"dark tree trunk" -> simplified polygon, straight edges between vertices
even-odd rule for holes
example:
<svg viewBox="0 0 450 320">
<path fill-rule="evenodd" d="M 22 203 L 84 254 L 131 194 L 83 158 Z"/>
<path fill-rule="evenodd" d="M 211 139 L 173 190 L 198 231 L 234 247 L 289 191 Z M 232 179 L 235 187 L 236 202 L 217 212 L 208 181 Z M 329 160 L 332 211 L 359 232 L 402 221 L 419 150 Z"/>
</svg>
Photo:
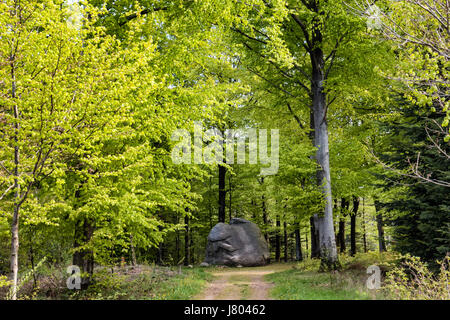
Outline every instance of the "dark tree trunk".
<svg viewBox="0 0 450 320">
<path fill-rule="evenodd" d="M 265 197 L 263 193 L 262 198 L 262 211 L 263 219 L 264 229 L 266 230 L 268 223 L 267 214 L 267 210 L 266 208 Z M 269 246 L 269 237 L 267 231 L 265 231 L 264 234 L 265 239 Z"/>
<path fill-rule="evenodd" d="M 133 235 L 131 233 L 130 235 L 130 241 L 131 255 L 131 259 L 132 265 L 134 268 L 137 264 L 136 255 L 135 247 L 133 239 Z"/>
<path fill-rule="evenodd" d="M 252 216 L 253 222 L 257 223 L 256 222 L 256 210 L 254 210 L 254 208 L 256 205 L 254 200 L 252 198 L 251 200 L 251 206 Z"/>
<path fill-rule="evenodd" d="M 281 252 L 281 240 L 280 231 L 281 227 L 280 218 L 278 214 L 276 217 L 276 226 L 275 245 L 275 260 L 278 262 L 280 262 Z"/>
<path fill-rule="evenodd" d="M 158 247 L 157 264 L 159 265 L 163 265 L 164 261 L 164 242 L 161 242 Z"/>
<path fill-rule="evenodd" d="M 379 251 L 382 252 L 386 251 L 386 246 L 384 234 L 383 218 L 382 214 L 380 210 L 380 204 L 378 200 L 374 200 L 375 208 L 377 213 L 376 217 L 378 234 L 379 247 Z"/>
<path fill-rule="evenodd" d="M 297 223 L 296 226 L 294 233 L 295 233 L 295 242 L 296 246 L 295 247 L 296 257 L 296 261 L 301 261 L 303 260 L 301 244 L 300 223 Z"/>
<path fill-rule="evenodd" d="M 306 258 L 308 258 L 309 242 L 308 236 L 308 232 L 305 232 L 305 241 L 306 239 L 305 243 L 306 249 L 305 254 Z M 301 248 L 301 242 L 300 243 L 300 250 Z M 300 240 L 301 241 L 301 237 Z"/>
<path fill-rule="evenodd" d="M 195 257 L 196 259 L 195 253 L 194 238 L 193 236 L 194 232 L 194 228 L 192 227 L 190 227 L 189 234 L 190 234 L 189 239 L 190 246 L 189 247 L 190 264 L 195 264 Z"/>
<path fill-rule="evenodd" d="M 287 262 L 288 260 L 288 241 L 287 224 L 285 220 L 283 224 L 284 234 L 284 262 Z"/>
<path fill-rule="evenodd" d="M 367 238 L 366 231 L 365 214 L 365 200 L 363 197 L 362 210 L 362 220 L 363 236 L 363 240 L 364 252 L 367 253 Z"/>
<path fill-rule="evenodd" d="M 351 217 L 351 256 L 354 256 L 356 253 L 356 218 L 359 206 L 359 198 L 355 196 L 353 198 L 353 207 Z"/>
<path fill-rule="evenodd" d="M 346 217 L 348 212 L 349 206 L 349 202 L 345 198 L 341 198 L 341 209 L 339 223 L 339 227 L 337 240 L 339 247 L 341 253 L 344 253 L 346 250 L 345 233 Z"/>
<path fill-rule="evenodd" d="M 80 250 L 76 250 L 73 255 L 73 264 L 79 267 L 82 274 L 81 281 L 81 289 L 83 290 L 87 289 L 91 282 L 93 273 L 94 265 L 94 259 L 92 250 L 86 249 L 82 249 Z M 86 218 L 82 218 L 77 221 L 75 226 L 74 243 L 74 248 L 76 249 L 87 244 L 91 239 L 93 235 L 94 229 L 93 224 Z"/>
<path fill-rule="evenodd" d="M 350 246 L 351 244 L 350 252 L 351 256 L 354 256 L 356 253 L 356 215 L 351 214 L 351 225 Z"/>
<path fill-rule="evenodd" d="M 213 227 L 213 207 L 211 201 L 211 197 L 209 196 L 208 199 L 209 216 L 210 228 L 211 230 Z M 209 182 L 209 187 L 208 185 L 209 190 L 209 194 L 210 196 L 212 193 L 212 177 L 210 177 Z"/>
<path fill-rule="evenodd" d="M 233 175 L 229 174 L 229 191 L 228 189 L 229 197 L 229 219 L 231 222 L 232 216 L 232 180 L 232 176 Z"/>
<path fill-rule="evenodd" d="M 180 260 L 180 231 L 178 230 L 176 230 L 176 237 L 175 241 L 176 249 L 176 263 L 179 264 Z"/>
<path fill-rule="evenodd" d="M 339 224 L 338 240 L 340 252 L 343 253 L 346 251 L 345 234 L 345 215 L 344 217 L 340 217 Z"/>
<path fill-rule="evenodd" d="M 334 221 L 334 226 L 333 224 L 334 229 L 334 233 L 336 238 L 336 245 L 338 248 L 338 242 L 336 228 L 337 223 L 338 225 L 337 221 Z M 336 198 L 334 200 L 334 205 L 333 212 L 336 213 L 338 212 L 338 202 Z"/>
<path fill-rule="evenodd" d="M 316 258 L 320 257 L 319 237 L 319 231 L 316 227 L 317 217 L 317 215 L 314 215 L 314 216 L 310 218 L 310 222 L 311 242 L 311 258 Z"/>
<path fill-rule="evenodd" d="M 226 180 L 225 181 L 226 176 L 226 172 L 227 170 L 225 166 L 219 164 L 219 200 L 218 221 L 224 223 L 225 221 L 226 200 L 226 188 L 225 184 Z"/>
<path fill-rule="evenodd" d="M 35 270 L 35 263 L 33 245 L 33 239 L 31 235 L 30 237 L 30 242 L 29 255 L 31 266 L 32 273 L 33 277 L 33 290 L 37 288 L 37 276 Z"/>
<path fill-rule="evenodd" d="M 186 215 L 184 219 L 185 221 L 185 237 L 184 241 L 185 247 L 185 252 L 184 265 L 187 266 L 190 264 L 190 235 L 189 228 L 190 230 L 189 221 L 189 216 Z"/>
</svg>

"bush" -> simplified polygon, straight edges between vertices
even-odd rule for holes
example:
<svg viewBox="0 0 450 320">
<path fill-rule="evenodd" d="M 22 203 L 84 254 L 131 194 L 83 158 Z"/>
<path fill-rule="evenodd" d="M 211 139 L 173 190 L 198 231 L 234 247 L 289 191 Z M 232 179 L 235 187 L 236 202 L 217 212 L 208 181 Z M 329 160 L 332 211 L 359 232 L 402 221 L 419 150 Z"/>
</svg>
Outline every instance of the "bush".
<svg viewBox="0 0 450 320">
<path fill-rule="evenodd" d="M 393 269 L 402 259 L 402 255 L 398 253 L 394 252 L 377 252 L 372 251 L 365 253 L 357 253 L 354 257 L 344 254 L 340 254 L 339 258 L 343 270 L 353 270 L 366 272 L 367 268 L 372 265 L 376 265 L 380 268 L 383 273 Z"/>
<path fill-rule="evenodd" d="M 320 266 L 320 259 L 306 259 L 302 261 L 293 266 L 294 269 L 302 271 L 312 271 L 314 272 L 318 270 Z"/>
<path fill-rule="evenodd" d="M 450 300 L 449 278 L 450 272 L 449 268 L 450 258 L 448 254 L 443 261 L 437 261 L 440 267 L 439 272 L 433 273 L 429 268 L 427 264 L 423 262 L 417 257 L 407 256 L 402 264 L 388 273 L 385 282 L 384 288 L 389 296 L 393 299 L 422 300 Z"/>
</svg>

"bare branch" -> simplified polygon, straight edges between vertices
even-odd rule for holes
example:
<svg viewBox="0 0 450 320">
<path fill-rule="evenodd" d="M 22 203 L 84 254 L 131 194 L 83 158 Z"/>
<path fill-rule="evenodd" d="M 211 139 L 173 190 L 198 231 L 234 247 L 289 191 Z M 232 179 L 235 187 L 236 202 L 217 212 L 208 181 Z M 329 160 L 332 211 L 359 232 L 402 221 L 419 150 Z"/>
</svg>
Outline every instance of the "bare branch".
<svg viewBox="0 0 450 320">
<path fill-rule="evenodd" d="M 0 162 L 0 166 L 8 175 L 9 176 L 13 174 L 4 166 L 2 162 Z"/>
<path fill-rule="evenodd" d="M 428 137 L 433 144 L 439 152 L 449 159 L 450 159 L 450 155 L 446 153 L 446 151 L 442 149 L 442 147 L 437 143 L 435 139 L 432 138 L 429 132 L 430 129 L 426 126 L 425 125 L 425 130 L 427 134 Z M 442 129 L 438 123 L 433 119 L 432 121 L 439 127 Z"/>
<path fill-rule="evenodd" d="M 0 198 L 1 201 L 7 193 L 13 188 L 14 188 L 14 184 L 13 184 L 9 186 Z"/>
<path fill-rule="evenodd" d="M 450 187 L 450 182 L 445 181 L 431 178 L 431 172 L 425 175 L 418 170 L 420 162 L 420 151 L 415 162 L 416 163 L 411 163 L 410 159 L 407 159 L 407 163 L 408 162 L 412 171 L 412 174 L 405 173 L 381 161 L 375 154 L 372 149 L 366 146 L 369 152 L 377 163 L 381 165 L 383 168 L 393 172 L 401 176 L 412 178 L 419 180 L 426 183 L 430 183 L 441 186 L 446 187 Z"/>
</svg>

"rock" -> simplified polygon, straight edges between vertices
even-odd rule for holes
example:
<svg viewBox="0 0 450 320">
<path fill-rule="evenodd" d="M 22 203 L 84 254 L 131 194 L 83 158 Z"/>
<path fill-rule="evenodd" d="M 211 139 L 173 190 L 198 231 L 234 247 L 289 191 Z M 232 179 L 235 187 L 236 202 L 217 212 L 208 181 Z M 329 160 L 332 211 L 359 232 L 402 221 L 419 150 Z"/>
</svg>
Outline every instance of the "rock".
<svg viewBox="0 0 450 320">
<path fill-rule="evenodd" d="M 200 265 L 200 267 L 207 267 L 210 265 L 206 262 L 202 262 Z"/>
<path fill-rule="evenodd" d="M 249 266 L 259 266 L 264 265 L 268 262 L 269 256 L 269 252 L 267 244 L 260 230 L 256 224 L 247 220 L 239 218 L 232 218 L 229 224 L 221 223 L 216 224 L 211 230 L 208 236 L 208 241 L 206 251 L 205 263 L 215 265 L 240 266 L 248 267 Z"/>
</svg>

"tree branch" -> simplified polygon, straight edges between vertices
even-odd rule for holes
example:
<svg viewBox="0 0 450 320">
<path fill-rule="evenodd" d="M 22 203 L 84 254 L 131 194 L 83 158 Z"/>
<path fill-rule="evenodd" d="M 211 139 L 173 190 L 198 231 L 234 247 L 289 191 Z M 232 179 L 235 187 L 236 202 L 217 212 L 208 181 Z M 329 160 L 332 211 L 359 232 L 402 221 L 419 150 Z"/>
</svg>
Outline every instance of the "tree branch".
<svg viewBox="0 0 450 320">
<path fill-rule="evenodd" d="M 0 162 L 0 166 L 8 175 L 9 176 L 13 174 L 4 166 L 2 162 Z"/>
<path fill-rule="evenodd" d="M 120 21 L 119 26 L 123 26 L 124 25 L 130 21 L 138 17 L 139 16 L 146 15 L 153 12 L 164 11 L 165 11 L 169 8 L 167 7 L 158 7 L 154 8 L 147 8 L 142 10 L 138 13 L 134 13 L 124 17 L 125 19 L 126 20 L 121 22 Z"/>
<path fill-rule="evenodd" d="M 1 201 L 11 189 L 14 188 L 15 185 L 13 184 L 9 186 L 0 198 Z"/>
<path fill-rule="evenodd" d="M 293 111 L 289 103 L 287 103 L 287 106 L 290 112 L 293 116 L 300 127 L 302 129 L 304 129 L 304 127 L 299 118 Z"/>
<path fill-rule="evenodd" d="M 231 30 L 236 32 L 251 40 L 253 40 L 259 42 L 263 44 L 267 44 L 267 42 L 266 41 L 255 38 L 247 34 L 239 29 L 232 27 L 231 26 Z"/>
</svg>

